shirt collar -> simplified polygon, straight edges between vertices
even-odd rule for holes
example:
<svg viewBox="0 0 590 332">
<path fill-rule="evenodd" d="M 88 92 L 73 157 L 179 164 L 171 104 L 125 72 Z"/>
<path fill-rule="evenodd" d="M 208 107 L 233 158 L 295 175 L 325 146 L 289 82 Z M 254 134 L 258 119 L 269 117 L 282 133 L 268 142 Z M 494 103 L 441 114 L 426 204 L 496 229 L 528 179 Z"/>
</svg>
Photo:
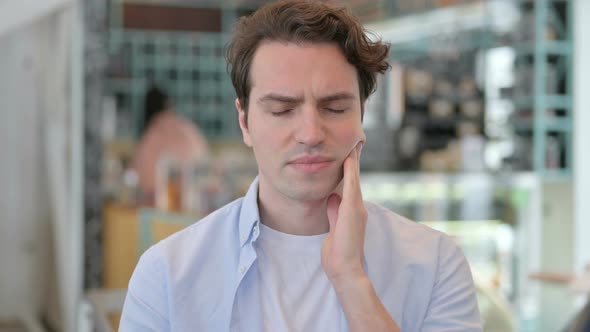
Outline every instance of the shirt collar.
<svg viewBox="0 0 590 332">
<path fill-rule="evenodd" d="M 258 191 L 259 177 L 257 176 L 250 186 L 243 200 L 239 218 L 239 227 L 240 245 L 241 247 L 252 238 L 253 241 L 259 235 L 259 231 L 253 233 L 252 230 L 258 225 L 260 220 L 258 204 Z"/>
</svg>

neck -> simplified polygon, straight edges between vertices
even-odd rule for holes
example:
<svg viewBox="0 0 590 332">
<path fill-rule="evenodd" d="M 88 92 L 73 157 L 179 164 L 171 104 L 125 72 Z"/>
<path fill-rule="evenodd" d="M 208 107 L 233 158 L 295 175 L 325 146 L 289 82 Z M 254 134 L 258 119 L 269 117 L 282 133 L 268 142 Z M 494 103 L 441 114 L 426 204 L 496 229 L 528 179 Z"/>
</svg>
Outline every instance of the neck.
<svg viewBox="0 0 590 332">
<path fill-rule="evenodd" d="M 266 192 L 259 184 L 258 203 L 260 217 L 263 224 L 275 230 L 285 233 L 295 235 L 316 235 L 325 233 L 329 231 L 329 224 L 327 214 L 327 199 L 323 199 L 319 201 L 307 201 L 303 202 L 295 200 L 280 194 L 274 194 Z"/>
</svg>

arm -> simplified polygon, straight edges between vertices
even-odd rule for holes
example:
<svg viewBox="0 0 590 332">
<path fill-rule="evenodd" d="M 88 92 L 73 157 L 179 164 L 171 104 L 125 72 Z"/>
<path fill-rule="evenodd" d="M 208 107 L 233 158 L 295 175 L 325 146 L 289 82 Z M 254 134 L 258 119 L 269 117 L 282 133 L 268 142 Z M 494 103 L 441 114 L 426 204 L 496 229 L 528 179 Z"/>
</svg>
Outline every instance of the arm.
<svg viewBox="0 0 590 332">
<path fill-rule="evenodd" d="M 369 279 L 365 273 L 362 262 L 365 232 L 367 220 L 367 212 L 364 206 L 360 189 L 359 162 L 361 143 L 359 143 L 344 162 L 344 172 L 342 198 L 333 193 L 328 199 L 327 209 L 330 231 L 323 244 L 322 251 L 322 265 L 335 290 L 348 322 L 350 331 L 381 331 L 396 332 L 400 330 L 379 299 Z"/>
<path fill-rule="evenodd" d="M 119 328 L 120 332 L 135 331 L 169 331 L 170 327 L 168 316 L 168 308 L 166 288 L 166 282 L 161 265 L 161 261 L 157 255 L 156 247 L 152 247 L 142 255 L 138 263 L 130 281 L 127 294 L 124 305 Z"/>
<path fill-rule="evenodd" d="M 379 299 L 368 277 L 363 276 L 356 279 L 333 281 L 336 292 L 348 322 L 350 331 L 376 331 L 399 332 L 400 330 Z"/>
<path fill-rule="evenodd" d="M 469 265 L 464 255 L 457 245 L 450 238 L 445 236 L 441 240 L 439 247 L 439 255 L 436 279 L 432 292 L 429 307 L 421 331 L 443 331 L 447 332 L 482 331 L 482 325 L 477 300 L 476 292 Z"/>
</svg>

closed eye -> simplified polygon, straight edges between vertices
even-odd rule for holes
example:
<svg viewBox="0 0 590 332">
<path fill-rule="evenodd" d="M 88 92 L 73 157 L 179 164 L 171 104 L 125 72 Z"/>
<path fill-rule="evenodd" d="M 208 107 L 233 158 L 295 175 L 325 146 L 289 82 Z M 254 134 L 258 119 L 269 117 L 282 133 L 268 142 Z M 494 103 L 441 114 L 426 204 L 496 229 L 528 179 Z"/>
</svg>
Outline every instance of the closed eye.
<svg viewBox="0 0 590 332">
<path fill-rule="evenodd" d="M 272 114 L 274 116 L 284 116 L 289 114 L 294 110 L 292 109 L 285 109 L 283 110 L 277 111 L 273 111 Z"/>
<path fill-rule="evenodd" d="M 340 113 L 344 113 L 345 109 L 340 109 L 330 108 L 326 108 L 326 110 L 330 112 L 339 114 Z"/>
</svg>

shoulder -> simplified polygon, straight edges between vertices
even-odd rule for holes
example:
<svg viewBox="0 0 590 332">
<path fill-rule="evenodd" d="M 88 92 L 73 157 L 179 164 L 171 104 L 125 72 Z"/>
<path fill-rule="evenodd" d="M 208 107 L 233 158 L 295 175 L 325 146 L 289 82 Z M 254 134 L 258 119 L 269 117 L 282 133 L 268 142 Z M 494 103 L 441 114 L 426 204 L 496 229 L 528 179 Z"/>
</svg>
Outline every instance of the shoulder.
<svg viewBox="0 0 590 332">
<path fill-rule="evenodd" d="M 371 235 L 378 233 L 394 237 L 397 241 L 408 242 L 419 240 L 423 243 L 433 241 L 437 242 L 441 240 L 450 240 L 450 238 L 445 234 L 432 228 L 418 222 L 413 221 L 401 216 L 382 206 L 371 202 L 364 202 L 368 213 L 368 223 L 367 228 L 371 231 Z"/>
<path fill-rule="evenodd" d="M 124 311 L 126 327 L 134 331 L 144 330 L 157 331 L 166 331 L 165 327 L 168 321 L 172 323 L 201 322 L 196 326 L 206 326 L 207 321 L 218 306 L 227 304 L 238 262 L 240 249 L 238 233 L 238 228 L 243 199 L 241 198 L 217 210 L 201 220 L 150 247 L 141 257 L 131 279 Z M 200 312 L 196 314 L 191 308 L 200 308 Z"/>
<path fill-rule="evenodd" d="M 369 276 L 382 302 L 387 309 L 400 322 L 403 330 L 438 331 L 445 327 L 459 331 L 479 331 L 479 317 L 474 285 L 466 258 L 456 242 L 449 236 L 420 223 L 412 221 L 376 204 L 365 202 L 365 206 L 369 215 L 365 241 L 365 257 Z"/>
<path fill-rule="evenodd" d="M 150 330 L 167 331 L 169 326 L 168 294 L 167 289 L 168 282 L 162 266 L 161 252 L 153 246 L 142 255 L 134 271 L 129 283 L 121 318 L 120 325 L 120 330 Z"/>
<path fill-rule="evenodd" d="M 439 272 L 439 267 L 451 261 L 464 263 L 465 259 L 463 253 L 453 238 L 448 235 L 418 222 L 413 221 L 399 215 L 377 204 L 364 202 L 368 213 L 368 218 L 365 251 L 370 255 L 366 259 L 383 262 L 388 261 L 394 266 L 410 266 L 415 269 L 425 272 L 434 277 Z"/>
<path fill-rule="evenodd" d="M 170 119 L 169 128 L 177 134 L 185 139 L 190 142 L 197 141 L 204 141 L 204 138 L 196 125 L 192 121 L 180 114 L 174 114 L 174 117 Z"/>
<path fill-rule="evenodd" d="M 202 281 L 212 276 L 201 272 L 205 271 L 210 274 L 215 271 L 222 273 L 219 267 L 220 261 L 228 269 L 237 263 L 239 252 L 238 228 L 242 199 L 239 199 L 215 211 L 203 219 L 155 244 L 143 253 L 135 269 L 129 288 L 138 288 L 138 293 L 152 289 L 158 284 L 171 292 L 179 288 L 185 289 L 195 286 L 201 286 Z"/>
<path fill-rule="evenodd" d="M 216 210 L 200 220 L 154 245 L 158 250 L 162 251 L 164 258 L 170 258 L 176 256 L 181 256 L 185 257 L 189 253 L 200 250 L 204 247 L 212 248 L 217 243 L 232 240 L 232 234 L 237 234 L 239 219 L 243 198 L 240 198 L 229 203 L 223 207 Z M 184 255 L 177 255 L 180 251 Z"/>
</svg>

